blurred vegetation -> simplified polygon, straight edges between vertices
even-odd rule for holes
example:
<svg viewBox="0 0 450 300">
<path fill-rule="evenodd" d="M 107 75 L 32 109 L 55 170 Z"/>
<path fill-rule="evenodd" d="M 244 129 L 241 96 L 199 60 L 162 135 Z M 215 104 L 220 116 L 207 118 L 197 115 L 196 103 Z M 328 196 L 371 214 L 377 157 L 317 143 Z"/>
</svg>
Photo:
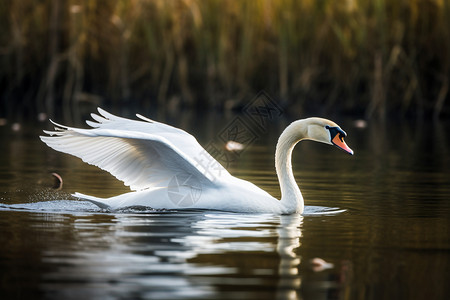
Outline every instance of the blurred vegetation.
<svg viewBox="0 0 450 300">
<path fill-rule="evenodd" d="M 450 37 L 450 5 L 448 0 L 262 0 L 248 1 L 214 0 L 111 0 L 107 1 L 77 0 L 1 0 L 0 5 L 0 116 L 8 118 L 45 112 L 51 115 L 56 111 L 66 110 L 72 113 L 83 103 L 120 106 L 131 105 L 175 109 L 182 107 L 229 109 L 243 105 L 261 90 L 265 90 L 287 108 L 298 113 L 347 113 L 369 117 L 383 117 L 391 115 L 449 115 Z"/>
</svg>

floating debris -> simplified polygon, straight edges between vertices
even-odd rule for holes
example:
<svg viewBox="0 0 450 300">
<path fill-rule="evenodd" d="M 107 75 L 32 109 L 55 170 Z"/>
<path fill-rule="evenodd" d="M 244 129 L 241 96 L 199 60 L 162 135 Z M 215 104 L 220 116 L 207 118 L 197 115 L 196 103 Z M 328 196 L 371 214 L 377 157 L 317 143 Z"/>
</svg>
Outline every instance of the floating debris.
<svg viewBox="0 0 450 300">
<path fill-rule="evenodd" d="M 43 122 L 47 120 L 47 114 L 43 112 L 39 113 L 37 117 L 38 121 Z"/>
<path fill-rule="evenodd" d="M 226 142 L 225 149 L 231 152 L 243 151 L 242 150 L 244 149 L 244 145 L 238 142 L 229 140 L 231 141 Z"/>
<path fill-rule="evenodd" d="M 320 272 L 324 270 L 333 268 L 335 266 L 331 263 L 329 263 L 324 260 L 320 258 L 314 258 L 310 260 L 311 267 L 314 272 Z"/>
<path fill-rule="evenodd" d="M 56 173 L 52 173 L 52 175 L 54 178 L 54 183 L 53 188 L 57 190 L 61 190 L 63 185 L 63 181 L 61 176 L 60 175 Z"/>
<path fill-rule="evenodd" d="M 358 128 L 359 129 L 363 129 L 367 127 L 367 121 L 366 121 L 362 119 L 358 119 L 353 122 L 354 127 Z"/>
<path fill-rule="evenodd" d="M 20 131 L 21 127 L 21 124 L 19 123 L 13 123 L 11 127 L 11 129 L 15 132 L 16 132 Z"/>
</svg>

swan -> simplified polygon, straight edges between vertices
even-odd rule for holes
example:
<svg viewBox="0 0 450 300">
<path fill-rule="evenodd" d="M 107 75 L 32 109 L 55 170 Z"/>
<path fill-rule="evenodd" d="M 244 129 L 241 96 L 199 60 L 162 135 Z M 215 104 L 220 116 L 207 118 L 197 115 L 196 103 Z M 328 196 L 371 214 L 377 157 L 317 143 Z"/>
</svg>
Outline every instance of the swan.
<svg viewBox="0 0 450 300">
<path fill-rule="evenodd" d="M 336 146 L 353 156 L 353 152 L 344 141 L 346 134 L 336 123 L 326 119 L 315 117 L 294 121 L 283 131 L 276 145 L 275 165 L 281 191 L 281 201 L 275 198 L 252 183 L 233 176 L 202 147 L 192 135 L 180 129 L 147 118 L 139 114 L 135 115 L 141 120 L 133 120 L 117 116 L 98 107 L 98 114 L 90 114 L 94 121 L 86 120 L 91 129 L 75 128 L 61 125 L 51 120 L 55 127 L 54 131 L 44 131 L 45 136 L 40 136 L 41 140 L 53 149 L 79 157 L 84 161 L 107 171 L 130 187 L 131 192 L 108 198 L 102 198 L 76 193 L 74 197 L 92 202 L 101 208 L 113 210 L 133 206 L 144 206 L 156 209 L 196 209 L 217 210 L 246 213 L 301 214 L 304 209 L 304 200 L 293 174 L 291 162 L 292 151 L 298 142 L 304 140 L 311 140 Z"/>
</svg>

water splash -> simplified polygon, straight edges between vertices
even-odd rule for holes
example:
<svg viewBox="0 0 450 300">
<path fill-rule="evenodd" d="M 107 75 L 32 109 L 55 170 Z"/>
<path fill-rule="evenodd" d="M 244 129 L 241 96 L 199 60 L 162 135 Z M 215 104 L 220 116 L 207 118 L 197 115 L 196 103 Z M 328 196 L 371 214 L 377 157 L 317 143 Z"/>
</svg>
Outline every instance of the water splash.
<svg viewBox="0 0 450 300">
<path fill-rule="evenodd" d="M 36 212 L 106 212 L 106 210 L 100 208 L 94 204 L 87 201 L 69 200 L 51 200 L 49 201 L 45 201 L 25 203 L 15 204 L 6 204 L 0 203 L 0 210 L 20 210 Z"/>
</svg>

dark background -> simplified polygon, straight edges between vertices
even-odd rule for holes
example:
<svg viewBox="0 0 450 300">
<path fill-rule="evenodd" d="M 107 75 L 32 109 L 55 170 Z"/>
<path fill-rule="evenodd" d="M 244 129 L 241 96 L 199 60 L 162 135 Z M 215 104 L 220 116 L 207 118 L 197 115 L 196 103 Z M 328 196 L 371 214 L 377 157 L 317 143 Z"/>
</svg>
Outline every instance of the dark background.
<svg viewBox="0 0 450 300">
<path fill-rule="evenodd" d="M 241 109 L 262 89 L 278 101 L 280 105 L 295 116 L 310 114 L 330 115 L 343 114 L 367 118 L 397 118 L 406 116 L 449 117 L 450 33 L 450 3 L 444 0 L 316 1 L 231 1 L 221 0 L 211 1 L 179 0 L 171 1 L 117 0 L 113 1 L 53 0 L 6 0 L 0 2 L 0 118 L 18 123 L 23 119 L 53 117 L 57 113 L 73 118 L 85 105 L 88 111 L 97 106 L 146 110 L 216 109 L 220 110 Z"/>
</svg>

